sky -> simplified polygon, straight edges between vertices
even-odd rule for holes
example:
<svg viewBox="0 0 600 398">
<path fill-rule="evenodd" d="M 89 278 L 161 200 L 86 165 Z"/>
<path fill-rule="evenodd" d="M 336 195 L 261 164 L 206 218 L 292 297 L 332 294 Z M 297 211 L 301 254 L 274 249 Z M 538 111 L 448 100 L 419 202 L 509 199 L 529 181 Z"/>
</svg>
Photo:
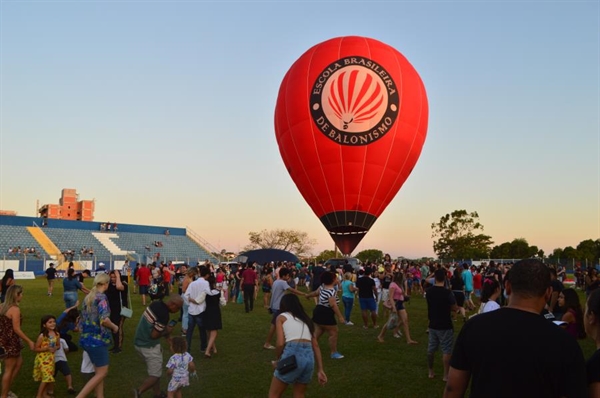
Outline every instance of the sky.
<svg viewBox="0 0 600 398">
<path fill-rule="evenodd" d="M 82 199 L 96 199 L 95 221 L 187 227 L 217 248 L 237 252 L 248 244 L 248 232 L 281 228 L 302 230 L 317 241 L 312 254 L 333 248 L 333 241 L 294 185 L 281 159 L 274 133 L 274 111 L 279 87 L 287 70 L 309 47 L 331 38 L 352 35 L 370 37 L 393 46 L 410 61 L 424 81 L 429 103 L 429 128 L 420 159 L 405 184 L 355 250 L 378 249 L 397 257 L 434 256 L 430 225 L 454 210 L 477 211 L 485 232 L 497 245 L 520 237 L 550 254 L 555 247 L 575 246 L 582 240 L 600 238 L 600 2 L 596 1 L 68 1 L 1 1 L 0 11 L 0 210 L 15 210 L 20 216 L 35 216 L 36 204 L 57 203 L 63 188 L 76 188 Z"/>
</svg>

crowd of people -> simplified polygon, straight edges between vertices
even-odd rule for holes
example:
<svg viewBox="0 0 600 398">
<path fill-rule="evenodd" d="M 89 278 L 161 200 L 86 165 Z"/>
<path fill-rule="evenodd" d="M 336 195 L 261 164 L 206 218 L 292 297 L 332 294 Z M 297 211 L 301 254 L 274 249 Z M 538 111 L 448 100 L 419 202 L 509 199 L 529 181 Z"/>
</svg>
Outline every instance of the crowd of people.
<svg viewBox="0 0 600 398">
<path fill-rule="evenodd" d="M 13 247 L 9 247 L 7 250 L 7 255 L 10 256 L 18 256 L 22 254 L 31 254 L 37 257 L 40 257 L 40 254 L 38 250 L 34 247 L 26 247 L 17 246 Z"/>
<path fill-rule="evenodd" d="M 117 223 L 105 222 L 107 223 L 101 223 L 99 227 L 101 232 L 118 232 L 118 227 Z"/>
<path fill-rule="evenodd" d="M 579 396 L 589 389 L 592 396 L 600 397 L 600 350 L 589 361 L 586 381 L 586 366 L 577 340 L 589 336 L 600 345 L 600 289 L 585 289 L 589 298 L 586 306 L 581 306 L 578 293 L 561 282 L 558 271 L 536 260 L 523 260 L 514 264 L 489 264 L 479 267 L 462 264 L 417 263 L 392 261 L 388 256 L 383 262 L 365 264 L 356 270 L 350 264 L 326 268 L 322 262 L 309 266 L 290 262 L 216 265 L 207 262 L 196 266 L 168 263 L 137 264 L 132 269 L 127 262 L 122 269 L 97 273 L 89 290 L 83 283 L 90 271 L 78 273 L 70 266 L 63 281 L 64 310 L 57 318 L 49 314 L 40 320 L 40 336 L 31 340 L 21 329 L 19 304 L 23 296 L 23 287 L 15 283 L 13 270 L 7 270 L 0 286 L 0 347 L 6 351 L 0 398 L 15 397 L 10 388 L 22 365 L 23 341 L 36 353 L 33 377 L 39 384 L 37 398 L 51 397 L 57 371 L 65 375 L 69 393 L 83 398 L 92 392 L 99 398 L 104 396 L 104 380 L 108 372 L 110 354 L 119 354 L 124 348 L 123 329 L 128 318 L 126 310 L 131 307 L 129 285 L 140 296 L 144 311 L 138 322 L 132 346 L 145 363 L 147 376 L 132 393 L 136 398 L 149 391 L 156 397 L 162 396 L 160 382 L 165 368 L 170 379 L 166 396 L 177 397 L 195 375 L 196 367 L 192 353 L 195 329 L 198 329 L 200 353 L 207 360 L 218 354 L 217 339 L 222 325 L 221 310 L 228 303 L 240 303 L 247 314 L 253 312 L 259 289 L 263 292 L 262 304 L 272 315 L 263 348 L 274 351 L 273 374 L 268 397 L 280 397 L 291 384 L 294 396 L 303 396 L 316 370 L 318 383 L 327 383 L 319 339 L 326 333 L 330 359 L 343 360 L 343 341 L 338 324 L 353 327 L 352 313 L 357 300 L 363 329 L 377 329 L 376 342 L 385 343 L 386 331 L 412 345 L 419 343 L 411 337 L 407 305 L 412 295 L 423 295 L 428 307 L 428 338 L 426 354 L 430 378 L 435 378 L 434 363 L 436 352 L 442 351 L 444 395 L 448 397 L 463 396 L 469 384 L 475 396 L 541 396 Z M 74 390 L 65 354 L 80 349 L 91 370 L 88 381 L 78 393 Z M 164 366 L 161 344 L 166 336 L 173 355 Z M 52 264 L 46 272 L 50 297 L 57 274 Z M 316 302 L 311 315 L 305 311 L 299 296 Z M 488 344 L 488 335 L 503 330 L 503 338 L 495 344 Z M 181 325 L 181 337 L 174 334 L 177 322 L 169 318 L 178 312 Z M 549 352 L 543 346 L 557 340 L 561 348 Z M 531 352 L 512 366 L 505 366 L 524 352 Z M 461 328 L 455 342 L 453 332 L 457 324 Z M 507 371 L 514 382 L 505 383 Z M 78 343 L 71 333 L 80 333 Z M 86 295 L 80 302 L 79 291 Z"/>
</svg>

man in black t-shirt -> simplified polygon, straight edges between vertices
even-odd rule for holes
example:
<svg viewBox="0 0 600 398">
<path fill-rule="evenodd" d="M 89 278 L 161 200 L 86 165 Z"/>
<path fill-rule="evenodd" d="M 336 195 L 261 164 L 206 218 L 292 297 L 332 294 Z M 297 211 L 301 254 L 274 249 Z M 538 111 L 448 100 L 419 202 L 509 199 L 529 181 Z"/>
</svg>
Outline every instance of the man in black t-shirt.
<svg viewBox="0 0 600 398">
<path fill-rule="evenodd" d="M 89 270 L 85 269 L 80 273 L 75 274 L 75 276 L 82 285 L 84 284 L 84 281 L 87 276 L 87 278 L 91 277 L 91 273 Z"/>
<path fill-rule="evenodd" d="M 48 268 L 47 268 L 45 272 L 46 274 L 48 285 L 47 294 L 48 296 L 52 296 L 54 280 L 56 279 L 56 270 L 54 267 L 54 263 L 50 263 Z"/>
<path fill-rule="evenodd" d="M 321 284 L 321 276 L 325 270 L 323 266 L 323 262 L 320 261 L 317 266 L 313 268 L 311 278 L 312 284 L 311 282 L 312 287 L 311 290 L 314 291 L 318 289 Z"/>
<path fill-rule="evenodd" d="M 356 283 L 358 290 L 359 301 L 364 327 L 365 329 L 368 328 L 368 317 L 370 312 L 374 328 L 377 328 L 377 303 L 375 299 L 377 295 L 375 282 L 371 277 L 372 269 L 366 266 L 363 276 L 359 276 Z"/>
<path fill-rule="evenodd" d="M 441 345 L 444 370 L 443 381 L 447 380 L 453 340 L 453 323 L 451 315 L 452 311 L 456 311 L 458 308 L 454 294 L 450 290 L 445 287 L 446 273 L 445 269 L 441 268 L 434 272 L 435 281 L 434 285 L 426 290 L 426 297 L 428 309 L 429 328 L 428 326 L 429 339 L 427 355 L 428 362 L 429 378 L 433 378 L 435 375 L 433 370 L 434 358 L 434 354 Z"/>
<path fill-rule="evenodd" d="M 587 397 L 587 387 L 584 357 L 578 342 L 564 330 L 547 321 L 540 314 L 551 294 L 550 272 L 547 266 L 535 258 L 518 261 L 512 268 L 505 284 L 509 299 L 509 306 L 487 313 L 479 314 L 464 325 L 457 339 L 450 363 L 450 370 L 444 398 L 463 397 L 471 379 L 470 396 L 501 397 Z M 503 335 L 490 344 L 490 337 L 501 331 Z"/>
</svg>

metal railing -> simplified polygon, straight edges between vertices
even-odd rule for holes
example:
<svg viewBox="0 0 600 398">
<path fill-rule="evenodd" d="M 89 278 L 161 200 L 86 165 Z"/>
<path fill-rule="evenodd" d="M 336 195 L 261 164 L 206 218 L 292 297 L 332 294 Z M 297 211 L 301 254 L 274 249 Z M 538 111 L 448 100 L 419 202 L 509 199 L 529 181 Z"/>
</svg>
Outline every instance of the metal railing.
<svg viewBox="0 0 600 398">
<path fill-rule="evenodd" d="M 186 226 L 186 232 L 187 236 L 195 242 L 205 250 L 211 257 L 215 256 L 218 261 L 222 261 L 225 259 L 221 255 L 219 249 L 216 248 L 206 240 L 194 231 L 188 226 Z"/>
</svg>

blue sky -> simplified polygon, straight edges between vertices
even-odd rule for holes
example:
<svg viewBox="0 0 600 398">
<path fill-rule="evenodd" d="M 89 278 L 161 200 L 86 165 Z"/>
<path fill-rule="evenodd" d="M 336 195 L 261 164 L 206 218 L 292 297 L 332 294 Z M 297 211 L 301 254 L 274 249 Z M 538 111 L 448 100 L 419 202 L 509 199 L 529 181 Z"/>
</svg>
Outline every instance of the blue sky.
<svg viewBox="0 0 600 398">
<path fill-rule="evenodd" d="M 599 2 L 497 2 L 475 1 L 393 2 L 239 2 L 2 1 L 0 21 L 1 72 L 0 209 L 17 211 L 19 215 L 33 216 L 36 203 L 57 203 L 62 188 L 76 188 L 83 199 L 96 199 L 96 220 L 191 228 L 218 248 L 236 251 L 248 243 L 248 231 L 289 227 L 305 231 L 318 241 L 314 253 L 333 248 L 333 243 L 292 182 L 279 155 L 272 125 L 278 87 L 289 66 L 311 46 L 336 36 L 359 35 L 381 40 L 403 53 L 420 74 L 427 91 L 430 110 L 428 136 L 414 172 L 356 250 L 378 248 L 397 256 L 433 256 L 430 224 L 455 209 L 477 211 L 486 231 L 497 244 L 522 237 L 549 253 L 553 249 L 600 237 L 599 52 L 600 13 Z"/>
</svg>

